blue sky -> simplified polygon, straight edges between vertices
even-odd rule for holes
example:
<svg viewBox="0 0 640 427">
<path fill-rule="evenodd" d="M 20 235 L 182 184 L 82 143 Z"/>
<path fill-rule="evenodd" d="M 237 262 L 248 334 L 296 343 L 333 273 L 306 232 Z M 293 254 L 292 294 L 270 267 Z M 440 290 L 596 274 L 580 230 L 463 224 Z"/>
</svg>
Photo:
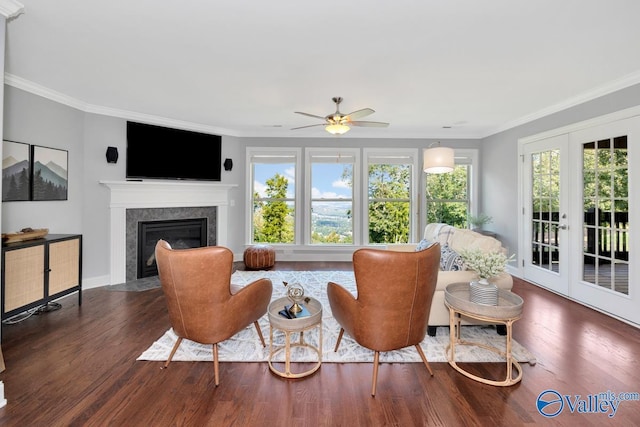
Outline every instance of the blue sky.
<svg viewBox="0 0 640 427">
<path fill-rule="evenodd" d="M 330 163 L 314 163 L 312 171 L 313 172 L 312 181 L 313 184 L 312 193 L 313 198 L 332 198 L 351 197 L 351 190 L 346 183 L 341 180 L 344 164 Z M 254 165 L 254 188 L 263 197 L 266 186 L 266 180 L 272 177 L 277 173 L 283 174 L 289 180 L 288 197 L 294 198 L 295 184 L 294 168 L 292 164 L 269 164 L 261 163 Z"/>
</svg>

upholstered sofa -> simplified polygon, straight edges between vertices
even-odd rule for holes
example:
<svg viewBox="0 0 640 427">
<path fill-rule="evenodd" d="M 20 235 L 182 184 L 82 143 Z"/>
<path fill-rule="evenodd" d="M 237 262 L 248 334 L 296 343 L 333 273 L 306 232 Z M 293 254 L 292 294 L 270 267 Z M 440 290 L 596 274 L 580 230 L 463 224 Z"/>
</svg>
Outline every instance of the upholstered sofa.
<svg viewBox="0 0 640 427">
<path fill-rule="evenodd" d="M 465 249 L 478 249 L 489 252 L 494 251 L 499 251 L 506 254 L 506 250 L 498 239 L 467 229 L 462 229 L 440 223 L 431 223 L 426 226 L 423 239 L 429 242 L 439 242 L 442 250 L 441 268 L 460 268 L 460 258 L 454 259 L 456 254 Z M 437 284 L 428 323 L 429 327 L 428 334 L 434 337 L 437 326 L 449 326 L 449 311 L 444 302 L 444 292 L 447 285 L 458 282 L 469 282 L 477 279 L 475 272 L 471 270 L 441 270 L 438 274 Z M 490 280 L 501 289 L 511 291 L 513 283 L 512 275 L 505 272 Z M 419 244 L 393 244 L 387 245 L 387 250 L 402 251 L 415 251 Z M 477 324 L 482 322 L 463 319 L 462 324 Z"/>
</svg>

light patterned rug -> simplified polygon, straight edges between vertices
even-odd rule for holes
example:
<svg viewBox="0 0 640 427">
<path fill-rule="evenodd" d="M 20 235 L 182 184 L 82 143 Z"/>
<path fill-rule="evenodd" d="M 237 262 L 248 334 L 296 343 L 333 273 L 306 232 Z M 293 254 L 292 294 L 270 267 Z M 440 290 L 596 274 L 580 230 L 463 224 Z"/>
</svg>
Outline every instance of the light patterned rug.
<svg viewBox="0 0 640 427">
<path fill-rule="evenodd" d="M 323 304 L 322 363 L 373 362 L 373 351 L 359 345 L 345 333 L 337 353 L 334 349 L 340 327 L 332 315 L 326 294 L 327 282 L 332 281 L 340 284 L 355 294 L 355 282 L 353 272 L 347 271 L 236 271 L 232 277 L 232 284 L 246 285 L 259 278 L 266 277 L 273 281 L 273 293 L 272 300 L 285 296 L 286 290 L 282 282 L 303 284 L 306 295 L 317 299 Z M 232 338 L 218 345 L 220 361 L 235 362 L 261 362 L 269 360 L 269 322 L 266 314 L 259 322 L 267 344 L 266 348 L 262 347 L 254 326 L 250 325 Z M 445 350 L 449 342 L 449 327 L 438 327 L 436 337 L 427 336 L 421 345 L 429 362 L 447 362 Z M 484 343 L 505 350 L 505 337 L 497 334 L 494 326 L 463 326 L 461 335 L 465 340 Z M 210 345 L 202 345 L 185 339 L 174 356 L 173 361 L 212 361 L 212 349 Z M 138 360 L 165 361 L 169 354 L 176 340 L 176 335 L 170 329 L 137 358 Z M 456 346 L 456 361 L 461 362 L 501 362 L 505 359 L 495 353 L 473 346 Z M 403 349 L 380 354 L 380 362 L 388 363 L 422 362 L 414 346 Z M 536 363 L 536 357 L 514 340 L 512 340 L 512 351 L 514 358 L 520 362 Z M 292 360 L 300 362 L 313 361 L 314 354 L 303 348 L 292 348 Z M 319 328 L 304 333 L 305 341 L 318 345 Z M 285 336 L 282 332 L 274 330 L 274 345 L 282 345 Z M 273 360 L 283 360 L 277 357 Z"/>
</svg>

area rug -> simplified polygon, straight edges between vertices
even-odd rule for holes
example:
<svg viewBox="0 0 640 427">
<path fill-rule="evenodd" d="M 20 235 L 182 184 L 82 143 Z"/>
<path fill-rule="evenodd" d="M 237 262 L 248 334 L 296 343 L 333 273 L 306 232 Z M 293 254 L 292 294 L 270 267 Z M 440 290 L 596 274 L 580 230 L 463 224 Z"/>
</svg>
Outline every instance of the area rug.
<svg viewBox="0 0 640 427">
<path fill-rule="evenodd" d="M 323 304 L 322 337 L 322 363 L 341 363 L 372 362 L 374 353 L 358 344 L 345 333 L 337 353 L 334 349 L 340 327 L 333 317 L 326 294 L 327 282 L 332 281 L 340 284 L 353 293 L 356 292 L 354 274 L 350 271 L 236 271 L 232 276 L 232 284 L 246 285 L 259 278 L 266 277 L 273 281 L 273 293 L 272 300 L 285 296 L 286 289 L 282 282 L 303 284 L 305 290 L 305 294 L 319 300 Z M 263 348 L 253 325 L 247 327 L 232 338 L 218 345 L 219 361 L 236 362 L 263 362 L 268 360 L 270 332 L 268 318 L 265 314 L 259 321 L 267 346 Z M 446 348 L 449 343 L 449 327 L 438 327 L 435 337 L 426 336 L 421 345 L 429 362 L 446 362 Z M 489 345 L 504 350 L 505 346 L 505 337 L 497 334 L 494 326 L 463 326 L 462 331 L 463 339 Z M 177 338 L 173 331 L 169 330 L 140 355 L 137 360 L 166 361 Z M 212 349 L 210 345 L 203 345 L 185 339 L 174 356 L 173 361 L 212 361 Z M 456 361 L 461 362 L 501 362 L 505 359 L 497 354 L 474 346 L 456 346 Z M 422 362 L 414 346 L 403 349 L 379 354 L 381 363 L 393 363 Z M 512 340 L 512 353 L 515 359 L 522 363 L 536 364 L 536 357 L 514 340 Z M 300 362 L 311 362 L 318 356 L 303 348 L 293 348 L 291 359 Z M 304 333 L 304 340 L 317 346 L 319 339 L 319 328 Z M 274 330 L 274 345 L 283 345 L 284 334 L 280 331 Z"/>
</svg>

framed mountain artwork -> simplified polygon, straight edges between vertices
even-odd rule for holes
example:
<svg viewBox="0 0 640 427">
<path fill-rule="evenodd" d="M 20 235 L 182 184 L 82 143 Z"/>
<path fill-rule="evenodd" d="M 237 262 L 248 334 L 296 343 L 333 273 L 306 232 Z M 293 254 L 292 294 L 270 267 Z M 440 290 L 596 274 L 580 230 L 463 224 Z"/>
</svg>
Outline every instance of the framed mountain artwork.
<svg viewBox="0 0 640 427">
<path fill-rule="evenodd" d="M 32 196 L 31 200 L 37 201 L 56 200 L 67 200 L 68 194 L 68 152 L 64 150 L 32 145 L 31 150 L 32 176 Z"/>
<path fill-rule="evenodd" d="M 26 201 L 30 200 L 31 183 L 30 160 L 30 145 L 28 144 L 4 140 L 3 145 L 2 172 L 3 179 L 2 182 L 2 202 L 15 201 Z"/>
</svg>

